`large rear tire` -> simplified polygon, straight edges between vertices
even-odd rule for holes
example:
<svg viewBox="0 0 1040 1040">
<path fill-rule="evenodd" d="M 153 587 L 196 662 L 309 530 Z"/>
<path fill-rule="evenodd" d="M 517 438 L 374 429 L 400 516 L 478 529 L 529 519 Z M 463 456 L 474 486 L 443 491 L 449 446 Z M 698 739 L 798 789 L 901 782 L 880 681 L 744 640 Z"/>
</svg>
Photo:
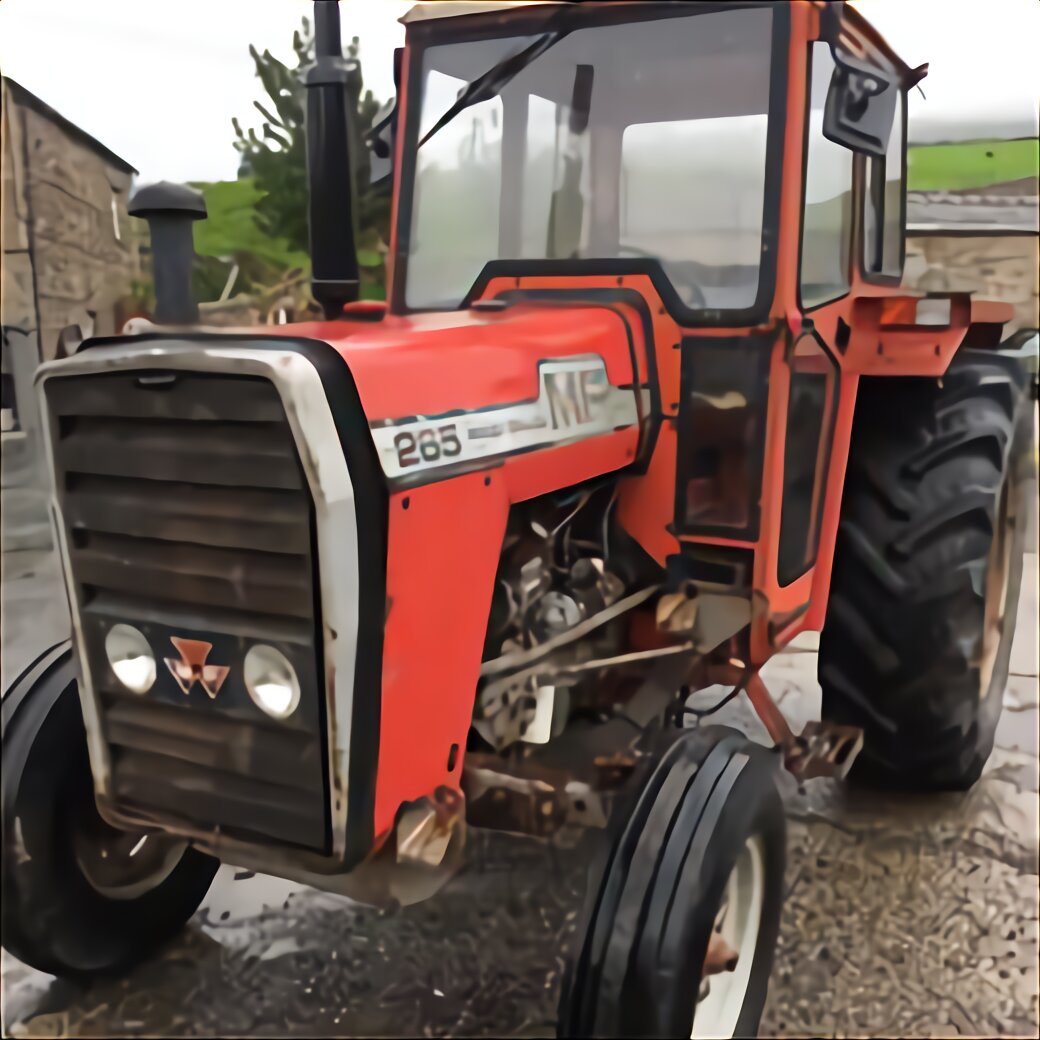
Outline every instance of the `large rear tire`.
<svg viewBox="0 0 1040 1040">
<path fill-rule="evenodd" d="M 4 698 L 2 744 L 2 946 L 21 961 L 50 974 L 75 977 L 119 971 L 134 964 L 179 930 L 200 905 L 219 865 L 218 861 L 165 836 L 116 830 L 101 818 L 96 807 L 71 649 L 56 647 L 25 672 Z"/>
<path fill-rule="evenodd" d="M 723 1037 L 756 1035 L 766 995 L 780 923 L 785 855 L 785 816 L 775 782 L 778 759 L 774 753 L 726 727 L 715 726 L 666 735 L 633 783 L 632 799 L 615 810 L 599 861 L 594 861 L 584 913 L 578 929 L 580 938 L 564 979 L 559 1018 L 560 1036 Z"/>
<path fill-rule="evenodd" d="M 967 789 L 978 779 L 991 751 L 1005 687 L 1021 581 L 1031 420 L 1027 402 L 1025 371 L 1017 360 L 977 351 L 964 351 L 954 359 L 944 379 L 888 378 L 863 381 L 858 399 L 826 620 L 821 637 L 819 668 L 824 718 L 864 728 L 865 745 L 852 777 L 904 789 Z"/>
</svg>

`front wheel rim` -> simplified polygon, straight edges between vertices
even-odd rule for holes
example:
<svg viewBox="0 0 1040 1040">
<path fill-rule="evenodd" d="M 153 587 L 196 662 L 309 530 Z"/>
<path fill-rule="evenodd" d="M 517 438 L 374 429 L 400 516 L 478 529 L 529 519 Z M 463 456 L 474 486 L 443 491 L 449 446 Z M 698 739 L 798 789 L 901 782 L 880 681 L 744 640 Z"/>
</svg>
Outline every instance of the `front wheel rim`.
<svg viewBox="0 0 1040 1040">
<path fill-rule="evenodd" d="M 94 811 L 93 817 L 82 817 L 73 825 L 72 846 L 77 866 L 89 885 L 102 896 L 114 900 L 130 900 L 138 898 L 155 889 L 167 879 L 180 862 L 187 847 L 186 843 L 154 833 L 123 831 L 110 826 Z"/>
<path fill-rule="evenodd" d="M 714 928 L 738 956 L 734 969 L 710 976 L 704 980 L 708 991 L 702 996 L 703 985 L 700 977 L 691 1040 L 713 1037 L 732 1037 L 735 1033 L 748 991 L 758 945 L 765 889 L 765 854 L 763 839 L 755 834 L 746 841 L 729 876 Z"/>
</svg>

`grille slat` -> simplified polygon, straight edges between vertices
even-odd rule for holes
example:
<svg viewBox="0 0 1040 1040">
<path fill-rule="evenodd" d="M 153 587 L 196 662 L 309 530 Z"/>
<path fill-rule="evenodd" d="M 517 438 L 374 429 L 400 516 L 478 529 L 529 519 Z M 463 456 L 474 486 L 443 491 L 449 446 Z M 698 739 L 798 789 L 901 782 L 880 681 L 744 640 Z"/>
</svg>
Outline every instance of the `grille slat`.
<svg viewBox="0 0 1040 1040">
<path fill-rule="evenodd" d="M 174 379 L 166 385 L 153 383 L 144 393 L 127 392 L 131 385 L 137 388 L 137 382 L 128 385 L 125 375 L 96 375 L 87 380 L 57 380 L 47 392 L 53 408 L 63 416 L 112 416 L 113 395 L 120 396 L 120 418 L 167 418 L 191 420 L 260 421 L 279 423 L 284 421 L 284 410 L 277 394 L 273 395 L 262 380 L 241 381 L 232 400 L 227 398 L 223 380 L 206 380 L 170 372 Z M 186 378 L 191 381 L 191 395 L 178 392 L 181 380 Z M 163 374 L 149 373 L 152 379 L 163 378 Z"/>
<path fill-rule="evenodd" d="M 166 601 L 191 605 L 204 604 L 210 607 L 246 610 L 256 614 L 268 614 L 277 617 L 290 616 L 306 621 L 312 616 L 313 606 L 309 582 L 295 588 L 262 584 L 260 580 L 247 580 L 233 576 L 207 576 L 176 571 L 176 561 L 179 551 L 175 549 L 170 552 L 172 566 L 155 566 L 82 550 L 72 552 L 72 563 L 78 579 L 86 586 L 133 594 L 144 588 L 154 589 Z"/>
<path fill-rule="evenodd" d="M 262 517 L 265 522 L 299 524 L 306 521 L 308 510 L 306 497 L 293 491 L 241 486 L 231 489 L 181 482 L 159 482 L 153 480 L 70 473 L 66 480 L 66 501 L 74 501 L 79 498 L 117 504 L 132 508 L 147 506 L 153 495 L 160 492 L 168 496 L 163 512 L 175 511 L 179 515 L 205 519 L 226 518 L 242 521 L 244 514 L 251 517 Z"/>
<path fill-rule="evenodd" d="M 207 577 L 226 575 L 251 584 L 310 590 L 310 581 L 306 571 L 306 554 L 278 554 L 257 552 L 252 555 L 253 568 L 248 572 L 241 573 L 241 554 L 229 548 L 216 548 L 183 542 L 172 548 L 166 541 L 84 531 L 76 533 L 74 554 L 84 559 L 120 566 L 132 565 L 159 571 L 167 570 L 178 573 Z"/>
<path fill-rule="evenodd" d="M 325 809 L 320 799 L 301 796 L 302 792 L 251 778 L 244 779 L 188 763 L 183 760 L 136 750 L 114 749 L 113 770 L 116 798 L 127 804 L 162 810 L 190 819 L 195 826 L 216 827 L 239 833 L 256 834 L 300 845 L 313 845 L 315 834 L 323 830 Z"/>
<path fill-rule="evenodd" d="M 114 534 L 76 531 L 71 554 L 75 572 L 83 584 L 136 594 L 142 587 L 156 589 L 164 599 L 217 606 L 308 619 L 314 611 L 307 555 L 252 554 L 247 568 L 239 551 L 129 537 Z"/>
<path fill-rule="evenodd" d="M 94 433 L 78 434 L 72 433 L 58 441 L 56 449 L 57 463 L 67 472 L 101 475 L 135 477 L 160 481 L 180 481 L 229 487 L 240 486 L 295 489 L 302 487 L 297 461 L 282 450 L 266 450 L 264 445 L 251 445 L 243 438 L 241 451 L 234 453 L 218 452 L 201 437 L 194 443 L 177 444 L 175 436 L 132 440 L 111 435 Z"/>
<path fill-rule="evenodd" d="M 202 727 L 198 715 L 189 707 L 178 708 L 130 701 L 128 697 L 108 696 L 106 700 L 106 729 L 109 742 L 113 745 L 180 760 L 221 773 L 255 779 L 269 784 L 277 777 L 277 786 L 308 791 L 320 777 L 321 761 L 306 733 L 233 720 L 211 714 Z"/>
<path fill-rule="evenodd" d="M 254 641 L 283 642 L 309 646 L 313 644 L 313 622 L 290 617 L 276 617 L 202 603 L 186 604 L 165 598 L 155 592 L 143 593 L 138 590 L 136 594 L 83 584 L 82 610 L 84 614 L 113 621 L 135 618 L 168 627 L 175 632 L 185 632 L 193 630 L 212 631 L 248 638 Z"/>
<path fill-rule="evenodd" d="M 301 494 L 297 516 L 252 514 L 236 517 L 232 514 L 222 515 L 202 512 L 206 502 L 184 498 L 179 490 L 168 491 L 167 486 L 155 481 L 146 481 L 152 491 L 107 500 L 103 492 L 70 492 L 65 497 L 66 520 L 72 529 L 125 535 L 132 537 L 272 553 L 306 554 L 310 547 L 309 521 L 305 503 Z M 243 504 L 243 512 L 251 507 L 247 499 Z M 170 488 L 180 488 L 184 485 L 170 484 Z"/>
<path fill-rule="evenodd" d="M 74 588 L 79 604 L 91 673 L 100 685 L 101 726 L 111 753 L 114 794 L 119 805 L 172 815 L 190 824 L 327 850 L 329 827 L 321 659 L 314 573 L 313 504 L 279 393 L 268 379 L 186 372 L 122 371 L 52 378 L 44 385 L 51 415 L 56 468 Z M 119 695 L 104 652 L 104 636 L 116 622 L 140 626 L 159 657 L 177 654 L 175 637 L 211 642 L 212 662 L 231 669 L 214 700 L 195 685 L 186 697 L 161 661 L 153 688 L 143 696 Z M 250 701 L 240 671 L 248 647 L 259 641 L 281 647 L 299 670 L 303 702 L 288 723 L 275 723 Z"/>
</svg>

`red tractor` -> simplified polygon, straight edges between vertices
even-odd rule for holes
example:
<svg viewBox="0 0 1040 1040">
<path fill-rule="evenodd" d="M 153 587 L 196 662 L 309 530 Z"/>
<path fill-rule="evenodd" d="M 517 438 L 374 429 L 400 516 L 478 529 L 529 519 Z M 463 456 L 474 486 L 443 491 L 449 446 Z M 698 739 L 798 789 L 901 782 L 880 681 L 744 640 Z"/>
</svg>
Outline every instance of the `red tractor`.
<svg viewBox="0 0 1040 1040">
<path fill-rule="evenodd" d="M 164 184 L 140 191 L 135 207 L 152 222 L 160 324 L 137 334 L 91 340 L 38 375 L 74 638 L 33 663 L 3 701 L 3 946 L 52 974 L 79 975 L 125 968 L 179 928 L 201 903 L 220 860 L 373 901 L 430 897 L 459 865 L 467 824 L 543 836 L 575 823 L 605 834 L 560 1003 L 561 1034 L 724 1036 L 753 1034 L 763 1006 L 783 900 L 784 813 L 774 780 L 780 767 L 803 779 L 852 775 L 900 789 L 964 789 L 981 775 L 1001 707 L 1021 570 L 1026 373 L 999 348 L 1010 308 L 957 294 L 914 297 L 902 292 L 907 92 L 927 71 L 907 67 L 857 12 L 840 3 L 443 3 L 416 8 L 399 58 L 397 107 L 367 138 L 392 168 L 393 224 L 388 305 L 360 302 L 352 229 L 352 128 L 336 3 L 318 0 L 316 60 L 307 77 L 313 291 L 326 320 L 229 332 L 201 328 L 187 291 L 192 219 L 205 214 L 193 193 Z M 758 675 L 767 659 L 804 631 L 819 631 L 823 718 L 795 736 Z M 709 719 L 718 702 L 697 692 L 722 684 L 749 697 L 776 746 L 768 749 Z"/>
</svg>

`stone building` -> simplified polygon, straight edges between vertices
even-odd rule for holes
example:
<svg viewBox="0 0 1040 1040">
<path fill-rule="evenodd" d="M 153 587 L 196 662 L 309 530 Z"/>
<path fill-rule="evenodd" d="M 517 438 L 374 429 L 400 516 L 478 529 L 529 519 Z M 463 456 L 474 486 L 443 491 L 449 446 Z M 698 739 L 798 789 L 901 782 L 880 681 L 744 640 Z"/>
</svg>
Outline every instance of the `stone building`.
<svg viewBox="0 0 1040 1040">
<path fill-rule="evenodd" d="M 127 204 L 135 168 L 16 82 L 5 77 L 0 82 L 0 139 L 2 275 L 0 279 L 0 321 L 3 338 L 2 388 L 3 540 L 5 548 L 45 546 L 49 540 L 39 455 L 38 414 L 32 388 L 32 375 L 40 362 L 61 355 L 60 331 L 77 325 L 84 336 L 117 332 L 128 314 L 131 280 L 138 275 L 138 250 L 132 246 Z"/>
</svg>

